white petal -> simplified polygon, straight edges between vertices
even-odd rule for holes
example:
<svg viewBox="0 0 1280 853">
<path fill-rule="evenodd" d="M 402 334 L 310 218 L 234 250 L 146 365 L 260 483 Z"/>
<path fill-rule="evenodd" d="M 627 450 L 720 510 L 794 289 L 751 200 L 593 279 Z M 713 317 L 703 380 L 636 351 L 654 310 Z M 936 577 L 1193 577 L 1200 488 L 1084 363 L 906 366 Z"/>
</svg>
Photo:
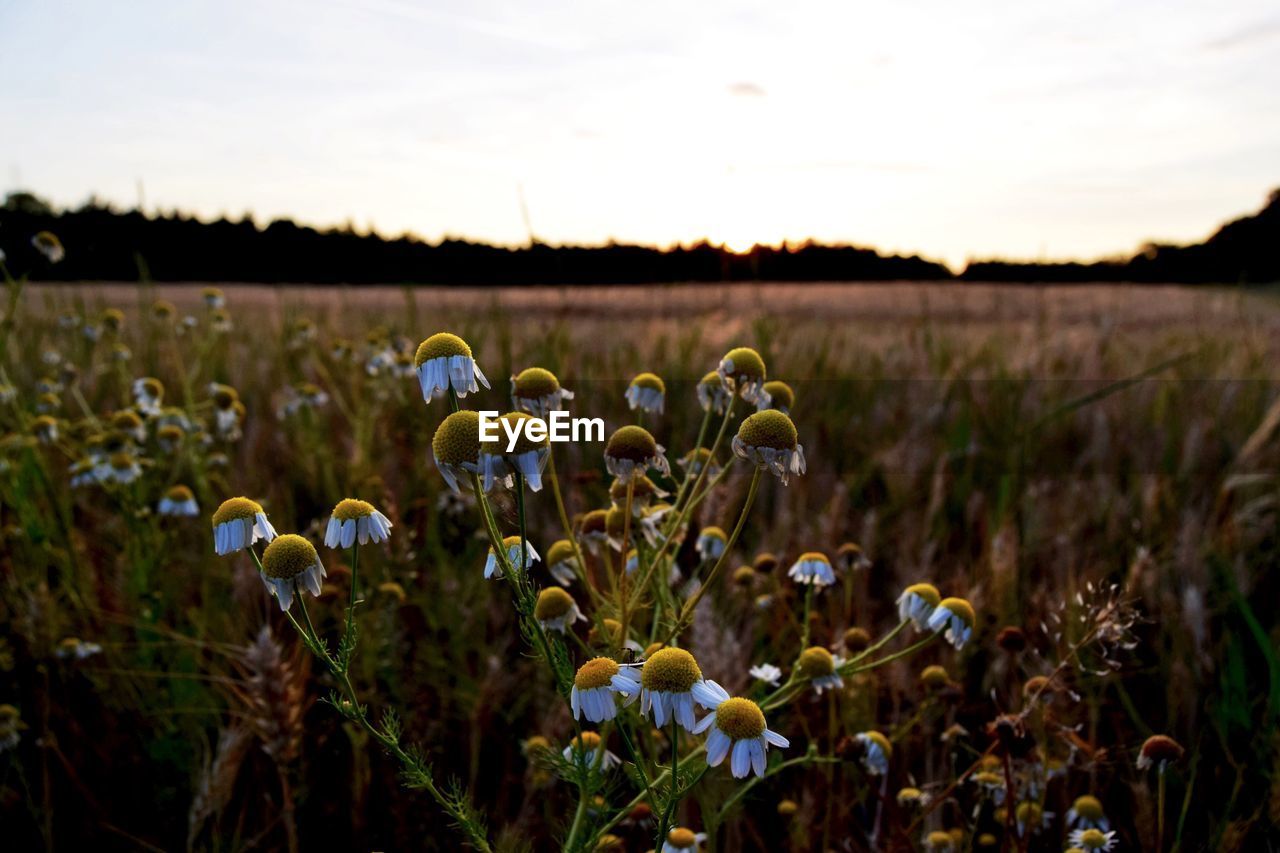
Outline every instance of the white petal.
<svg viewBox="0 0 1280 853">
<path fill-rule="evenodd" d="M 707 752 L 707 764 L 712 767 L 721 764 L 732 746 L 732 740 L 716 727 L 708 736 L 706 744 Z"/>
</svg>

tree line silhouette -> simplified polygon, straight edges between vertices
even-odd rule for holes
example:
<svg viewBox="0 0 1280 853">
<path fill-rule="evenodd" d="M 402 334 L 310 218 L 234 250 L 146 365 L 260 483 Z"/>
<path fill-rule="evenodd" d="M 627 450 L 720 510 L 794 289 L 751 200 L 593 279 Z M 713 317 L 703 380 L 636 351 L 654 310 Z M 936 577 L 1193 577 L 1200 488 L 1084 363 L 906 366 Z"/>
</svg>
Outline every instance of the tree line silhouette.
<svg viewBox="0 0 1280 853">
<path fill-rule="evenodd" d="M 357 233 L 350 227 L 319 229 L 278 218 L 262 228 L 249 217 L 208 221 L 182 213 L 148 215 L 136 210 L 120 210 L 93 200 L 76 209 L 58 210 L 30 192 L 9 193 L 0 212 L 0 244 L 12 272 L 28 272 L 33 279 L 46 281 L 129 280 L 334 284 L 389 283 L 426 284 L 628 284 L 676 282 L 940 280 L 1062 282 L 1111 281 L 1154 282 L 1256 282 L 1280 280 L 1280 192 L 1276 190 L 1261 211 L 1226 224 L 1202 244 L 1184 246 L 1149 244 L 1131 258 L 1087 263 L 1024 263 L 999 260 L 972 261 L 958 276 L 943 265 L 915 256 L 883 255 L 871 248 L 811 242 L 780 247 L 758 246 L 742 254 L 705 242 L 665 249 L 611 242 L 602 246 L 555 246 L 535 241 L 529 246 L 509 248 L 454 238 L 432 243 L 408 235 L 394 238 Z M 57 264 L 46 263 L 29 241 L 40 230 L 55 233 L 66 248 L 65 260 Z"/>
</svg>

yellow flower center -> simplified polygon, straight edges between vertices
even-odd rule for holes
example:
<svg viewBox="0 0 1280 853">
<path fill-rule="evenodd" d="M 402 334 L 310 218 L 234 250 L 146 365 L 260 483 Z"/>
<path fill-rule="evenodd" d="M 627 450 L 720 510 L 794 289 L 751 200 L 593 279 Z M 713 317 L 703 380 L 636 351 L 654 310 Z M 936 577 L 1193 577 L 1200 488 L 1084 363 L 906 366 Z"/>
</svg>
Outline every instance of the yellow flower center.
<svg viewBox="0 0 1280 853">
<path fill-rule="evenodd" d="M 514 378 L 513 391 L 513 396 L 524 399 L 537 400 L 558 392 L 560 388 L 560 384 L 556 376 L 550 371 L 537 367 L 531 367 L 522 371 Z"/>
<path fill-rule="evenodd" d="M 142 419 L 135 413 L 128 410 L 124 410 L 118 412 L 113 415 L 111 423 L 114 428 L 129 431 L 136 429 L 142 425 Z"/>
<path fill-rule="evenodd" d="M 269 577 L 279 579 L 287 579 L 295 577 L 315 565 L 318 560 L 317 550 L 305 537 L 294 534 L 285 534 L 274 539 L 267 547 L 262 558 L 263 572 Z"/>
<path fill-rule="evenodd" d="M 887 757 L 892 754 L 892 745 L 886 736 L 880 732 L 876 731 L 868 731 L 862 733 L 866 739 L 878 746 Z"/>
<path fill-rule="evenodd" d="M 583 731 L 572 743 L 575 751 L 584 752 L 594 752 L 598 750 L 601 742 L 600 735 L 592 731 Z"/>
<path fill-rule="evenodd" d="M 777 380 L 764 383 L 763 390 L 770 396 L 773 407 L 782 407 L 790 409 L 794 404 L 794 390 L 786 383 Z"/>
<path fill-rule="evenodd" d="M 688 692 L 703 676 L 694 657 L 687 651 L 677 648 L 664 648 L 657 651 L 645 662 L 642 672 L 642 683 L 645 688 L 652 691 L 679 693 Z"/>
<path fill-rule="evenodd" d="M 348 498 L 341 501 L 335 506 L 331 516 L 341 522 L 345 522 L 349 520 L 364 518 L 371 516 L 375 510 L 371 504 L 361 500 Z"/>
<path fill-rule="evenodd" d="M 791 419 L 780 411 L 771 409 L 755 413 L 746 418 L 739 427 L 738 436 L 742 443 L 750 447 L 767 448 L 777 450 L 794 450 L 798 442 L 798 433 Z"/>
<path fill-rule="evenodd" d="M 255 518 L 257 514 L 263 511 L 261 505 L 256 502 L 244 497 L 234 497 L 223 502 L 212 516 L 212 522 L 215 527 L 223 523 L 234 520 L 250 520 Z"/>
<path fill-rule="evenodd" d="M 521 412 L 511 412 L 501 416 L 499 420 L 507 423 L 499 425 L 500 441 L 486 444 L 485 451 L 492 454 L 506 453 L 509 441 L 508 437 L 513 430 L 517 437 L 514 448 L 509 452 L 513 454 L 520 454 L 548 446 L 549 442 L 548 436 L 544 434 L 540 440 L 532 440 L 527 432 L 528 423 L 534 419 L 532 415 Z"/>
<path fill-rule="evenodd" d="M 696 834 L 688 828 L 678 827 L 671 830 L 668 835 L 668 842 L 673 846 L 679 848 L 691 848 L 696 842 Z"/>
<path fill-rule="evenodd" d="M 469 346 L 462 338 L 450 333 L 437 333 L 422 341 L 418 347 L 415 356 L 415 366 L 420 366 L 428 360 L 458 356 L 472 357 L 472 352 Z"/>
<path fill-rule="evenodd" d="M 611 659 L 603 657 L 597 657 L 588 661 L 580 667 L 575 677 L 574 684 L 580 690 L 596 689 L 606 687 L 611 683 L 612 678 L 620 672 L 620 666 Z"/>
<path fill-rule="evenodd" d="M 569 594 L 559 587 L 549 587 L 540 591 L 535 607 L 535 618 L 541 621 L 560 618 L 569 613 L 574 605 L 574 600 Z"/>
<path fill-rule="evenodd" d="M 1106 845 L 1107 839 L 1105 833 L 1097 829 L 1091 829 L 1083 831 L 1080 837 L 1081 844 L 1087 849 L 1101 849 Z"/>
<path fill-rule="evenodd" d="M 605 454 L 610 457 L 628 460 L 638 463 L 657 457 L 657 444 L 651 433 L 639 426 L 629 425 L 615 431 L 606 445 Z"/>
<path fill-rule="evenodd" d="M 583 534 L 606 532 L 608 510 L 599 509 L 590 511 L 583 516 L 580 523 L 580 529 Z"/>
<path fill-rule="evenodd" d="M 971 605 L 966 600 L 958 598 L 948 598 L 942 600 L 938 606 L 941 609 L 945 609 L 955 616 L 959 617 L 965 624 L 971 627 L 975 624 L 975 613 Z"/>
<path fill-rule="evenodd" d="M 808 562 L 813 561 L 830 564 L 830 562 L 826 555 L 820 552 L 807 552 L 800 555 L 797 562 Z"/>
<path fill-rule="evenodd" d="M 699 385 L 719 388 L 723 387 L 723 381 L 718 372 L 712 371 L 708 373 L 700 380 Z"/>
<path fill-rule="evenodd" d="M 743 380 L 754 381 L 765 379 L 766 369 L 762 358 L 756 350 L 746 347 L 738 347 L 729 351 L 723 358 L 727 375 L 736 380 Z"/>
<path fill-rule="evenodd" d="M 437 429 L 432 441 L 432 447 L 435 458 L 443 463 L 456 466 L 465 463 L 477 464 L 480 450 L 479 429 L 479 414 L 473 411 L 462 410 L 452 413 L 445 418 Z"/>
<path fill-rule="evenodd" d="M 648 476 L 633 480 L 632 494 L 633 500 L 650 497 L 657 491 L 656 485 Z M 627 492 L 627 481 L 621 480 L 615 480 L 610 487 L 610 497 L 616 504 L 625 504 Z"/>
<path fill-rule="evenodd" d="M 547 561 L 548 565 L 554 565 L 575 558 L 575 552 L 572 544 L 567 540 L 562 539 L 555 542 L 550 546 L 547 552 Z"/>
<path fill-rule="evenodd" d="M 701 533 L 701 537 L 707 537 L 720 540 L 722 542 L 727 541 L 727 536 L 724 530 L 716 526 L 709 526 L 702 529 Z"/>
<path fill-rule="evenodd" d="M 865 629 L 858 627 L 852 627 L 847 630 L 844 635 L 844 645 L 846 650 L 853 653 L 860 652 L 869 647 L 871 639 L 869 633 Z"/>
<path fill-rule="evenodd" d="M 749 699 L 735 697 L 721 702 L 716 711 L 716 727 L 733 740 L 742 740 L 759 738 L 764 733 L 766 726 L 764 715 L 757 704 Z"/>
<path fill-rule="evenodd" d="M 932 606 L 937 606 L 941 599 L 940 593 L 933 585 L 926 583 L 917 583 L 906 588 L 905 593 L 909 595 L 914 595 L 920 597 Z"/>
<path fill-rule="evenodd" d="M 175 485 L 167 491 L 166 495 L 171 501 L 180 502 L 191 500 L 194 496 L 191 490 L 184 485 Z"/>
<path fill-rule="evenodd" d="M 1104 811 L 1101 803 L 1096 797 L 1089 795 L 1083 795 L 1075 800 L 1073 807 L 1077 814 L 1089 820 L 1100 820 L 1104 815 Z"/>
<path fill-rule="evenodd" d="M 633 386 L 656 390 L 665 394 L 665 384 L 661 378 L 655 374 L 650 372 L 644 372 L 634 377 L 630 384 Z"/>
<path fill-rule="evenodd" d="M 834 671 L 834 659 L 832 655 L 827 649 L 815 646 L 807 649 L 799 656 L 796 666 L 797 670 L 802 677 L 809 679 L 831 675 Z"/>
<path fill-rule="evenodd" d="M 930 689 L 937 689 L 946 686 L 950 680 L 945 668 L 939 665 L 929 665 L 921 673 L 919 679 L 922 685 Z"/>
</svg>

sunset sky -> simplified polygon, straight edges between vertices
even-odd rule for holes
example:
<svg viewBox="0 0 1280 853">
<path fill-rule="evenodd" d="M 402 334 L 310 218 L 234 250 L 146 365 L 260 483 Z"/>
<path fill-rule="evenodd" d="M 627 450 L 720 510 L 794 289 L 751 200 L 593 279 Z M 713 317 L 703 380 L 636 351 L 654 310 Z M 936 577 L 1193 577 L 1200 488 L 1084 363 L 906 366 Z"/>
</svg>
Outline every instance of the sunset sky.
<svg viewBox="0 0 1280 853">
<path fill-rule="evenodd" d="M 1223 220 L 1254 210 L 1280 181 L 1280 9 L 1274 0 L 1077 2 L 725 3 L 351 0 L 347 2 L 0 2 L 0 173 L 5 189 L 28 188 L 61 204 L 78 204 L 91 195 L 132 207 L 143 189 L 146 207 L 335 224 L 516 243 L 526 240 L 522 193 L 536 234 L 550 242 L 689 242 L 705 236 L 733 247 L 811 237 L 921 254 L 958 265 L 973 256 L 1090 257 L 1132 251 L 1143 239 L 1199 240 Z"/>
</svg>

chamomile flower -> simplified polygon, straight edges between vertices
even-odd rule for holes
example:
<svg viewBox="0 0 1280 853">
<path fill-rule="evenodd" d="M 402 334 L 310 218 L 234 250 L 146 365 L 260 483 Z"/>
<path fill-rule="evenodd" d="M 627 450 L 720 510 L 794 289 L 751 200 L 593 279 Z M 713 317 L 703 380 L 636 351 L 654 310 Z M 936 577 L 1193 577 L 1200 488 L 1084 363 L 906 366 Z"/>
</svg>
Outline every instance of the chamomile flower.
<svg viewBox="0 0 1280 853">
<path fill-rule="evenodd" d="M 629 425 L 616 430 L 608 440 L 604 453 L 606 467 L 610 474 L 624 481 L 628 479 L 640 479 L 648 469 L 653 468 L 670 477 L 670 468 L 665 456 L 665 449 L 659 445 L 649 431 L 639 426 Z"/>
<path fill-rule="evenodd" d="M 220 556 L 227 555 L 251 546 L 259 540 L 272 541 L 277 535 L 260 504 L 245 497 L 236 497 L 224 501 L 214 513 L 212 519 L 216 553 Z"/>
<path fill-rule="evenodd" d="M 1024 800 L 1015 808 L 1015 816 L 1017 831 L 1020 836 L 1025 836 L 1029 833 L 1037 833 L 1048 825 L 1053 820 L 1053 813 L 1045 811 L 1039 803 L 1032 800 Z"/>
<path fill-rule="evenodd" d="M 910 620 L 919 631 L 928 630 L 929 620 L 941 600 L 940 592 L 933 585 L 926 583 L 918 583 L 907 587 L 896 601 L 900 620 L 905 621 Z"/>
<path fill-rule="evenodd" d="M 945 639 L 957 649 L 961 649 L 971 638 L 976 618 L 973 608 L 966 600 L 958 598 L 946 598 L 941 601 L 929 617 L 927 625 L 928 629 L 935 632 L 944 632 Z"/>
<path fill-rule="evenodd" d="M 951 685 L 951 680 L 945 668 L 939 665 L 931 665 L 925 667 L 921 672 L 919 676 L 919 681 L 922 686 L 931 691 L 936 691 Z"/>
<path fill-rule="evenodd" d="M 103 482 L 111 482 L 123 485 L 131 483 L 138 479 L 142 474 L 142 469 L 136 457 L 128 451 L 123 451 L 111 455 L 104 470 L 99 471 L 99 480 Z"/>
<path fill-rule="evenodd" d="M 65 249 L 59 238 L 50 231 L 42 230 L 34 235 L 31 239 L 32 246 L 51 264 L 60 263 L 65 257 Z"/>
<path fill-rule="evenodd" d="M 804 650 L 796 661 L 796 674 L 801 678 L 808 680 L 817 694 L 821 695 L 824 690 L 843 688 L 843 680 L 837 669 L 845 662 L 834 656 L 825 648 L 815 646 Z"/>
<path fill-rule="evenodd" d="M 185 437 L 185 430 L 176 424 L 169 423 L 156 428 L 156 438 L 160 449 L 166 453 L 172 453 L 180 447 Z"/>
<path fill-rule="evenodd" d="M 361 545 L 370 542 L 378 543 L 388 540 L 392 524 L 387 517 L 367 502 L 354 499 L 344 499 L 335 506 L 327 526 L 324 542 L 325 546 L 331 548 L 350 548 L 358 540 Z"/>
<path fill-rule="evenodd" d="M 703 410 L 717 414 L 723 415 L 727 408 L 732 397 L 732 393 L 718 372 L 713 371 L 705 375 L 697 385 L 696 393 L 699 404 Z"/>
<path fill-rule="evenodd" d="M 645 475 L 631 480 L 617 479 L 610 485 L 610 498 L 615 506 L 624 507 L 627 500 L 628 484 L 631 488 L 631 503 L 633 515 L 640 518 L 651 505 L 654 497 L 666 497 L 670 494 L 661 488 Z"/>
<path fill-rule="evenodd" d="M 140 444 L 146 441 L 146 424 L 136 412 L 125 409 L 113 414 L 110 421 L 112 428 L 128 436 Z"/>
<path fill-rule="evenodd" d="M 226 303 L 225 295 L 221 289 L 216 287 L 207 287 L 202 290 L 202 298 L 208 308 L 219 309 L 224 307 Z"/>
<path fill-rule="evenodd" d="M 783 673 L 780 668 L 770 663 L 764 663 L 759 665 L 751 667 L 749 673 L 754 679 L 774 687 L 778 687 Z"/>
<path fill-rule="evenodd" d="M 639 569 L 639 558 L 638 551 L 633 548 L 627 551 L 624 569 L 627 575 L 632 575 Z"/>
<path fill-rule="evenodd" d="M 632 675 L 634 667 L 621 665 L 608 657 L 596 657 L 586 662 L 577 671 L 571 691 L 571 708 L 575 719 L 583 717 L 590 722 L 596 723 L 613 719 L 618 711 L 614 695 L 622 695 L 625 704 L 629 704 L 635 700 L 640 692 L 641 686 Z M 555 592 L 566 595 L 562 590 L 554 589 L 543 592 Z"/>
<path fill-rule="evenodd" d="M 641 674 L 641 715 L 647 717 L 651 715 L 657 728 L 663 728 L 669 719 L 673 719 L 688 731 L 695 731 L 695 701 L 707 708 L 712 708 L 722 690 L 717 686 L 712 690 L 713 682 L 704 681 L 701 671 L 693 655 L 683 649 L 669 647 L 658 650 L 645 660 Z"/>
<path fill-rule="evenodd" d="M 638 374 L 632 379 L 625 393 L 626 399 L 631 410 L 639 409 L 647 412 L 662 413 L 664 409 L 666 385 L 661 378 L 655 374 L 648 372 Z"/>
<path fill-rule="evenodd" d="M 1104 831 L 1094 828 L 1087 829 L 1077 829 L 1071 832 L 1069 838 L 1069 843 L 1073 846 L 1085 851 L 1112 851 L 1119 843 L 1116 837 L 1116 831 Z"/>
<path fill-rule="evenodd" d="M 585 766 L 607 770 L 617 766 L 621 763 L 617 755 L 602 746 L 602 742 L 599 734 L 592 731 L 584 731 L 572 740 L 562 753 L 563 757 L 577 766 Z"/>
<path fill-rule="evenodd" d="M 181 517 L 192 517 L 198 515 L 199 511 L 198 505 L 191 489 L 184 485 L 176 485 L 168 489 L 157 505 L 157 511 L 160 516 Z"/>
<path fill-rule="evenodd" d="M 471 483 L 471 475 L 480 473 L 480 461 L 479 414 L 473 411 L 462 410 L 449 414 L 437 428 L 432 441 L 433 456 L 438 469 L 454 494 L 461 494 L 460 484 Z M 509 488 L 514 481 L 509 472 L 505 477 L 495 478 L 494 483 Z"/>
<path fill-rule="evenodd" d="M 1087 794 L 1076 798 L 1066 816 L 1067 826 L 1073 829 L 1096 829 L 1104 831 L 1110 830 L 1110 823 L 1106 816 L 1101 802 L 1096 797 Z"/>
<path fill-rule="evenodd" d="M 504 437 L 492 442 L 480 442 L 479 463 L 484 491 L 489 492 L 495 484 L 513 482 L 515 473 L 521 475 L 533 492 L 541 491 L 542 485 L 542 472 L 546 465 L 550 450 L 548 437 L 544 434 L 539 440 L 531 439 L 526 429 L 533 416 L 522 412 L 511 412 L 501 416 L 499 420 L 515 425 L 517 437 L 513 447 Z M 503 436 L 507 435 L 508 426 L 503 425 L 500 432 Z"/>
<path fill-rule="evenodd" d="M 135 405 L 139 411 L 148 416 L 158 414 L 161 409 L 164 393 L 164 386 L 160 381 L 152 377 L 143 377 L 135 380 L 133 384 L 132 389 Z"/>
<path fill-rule="evenodd" d="M 860 546 L 853 542 L 844 542 L 837 550 L 837 561 L 843 570 L 850 571 L 859 571 L 867 569 L 873 564 L 865 555 Z"/>
<path fill-rule="evenodd" d="M 287 611 L 290 607 L 295 591 L 306 590 L 319 597 L 322 587 L 321 581 L 327 574 L 314 546 L 304 537 L 294 534 L 286 534 L 273 538 L 263 553 L 261 576 L 268 590 L 276 597 L 282 611 Z"/>
<path fill-rule="evenodd" d="M 550 371 L 537 367 L 530 367 L 511 377 L 513 400 L 517 409 L 546 420 L 551 412 L 564 409 L 565 401 L 573 399 L 574 394 L 561 386 L 557 377 Z"/>
<path fill-rule="evenodd" d="M 451 387 L 460 399 L 479 391 L 479 386 L 490 387 L 489 382 L 472 356 L 471 348 L 461 337 L 448 333 L 437 333 L 426 339 L 418 346 L 414 360 L 424 401 L 428 402 L 445 395 Z"/>
<path fill-rule="evenodd" d="M 31 423 L 31 431 L 39 443 L 47 445 L 57 441 L 59 434 L 59 423 L 53 416 L 43 415 L 33 419 Z"/>
<path fill-rule="evenodd" d="M 722 763 L 726 757 L 731 755 L 730 769 L 733 778 L 744 778 L 753 770 L 758 777 L 764 778 L 767 763 L 766 754 L 769 745 L 785 748 L 791 745 L 785 737 L 768 729 L 763 712 L 755 702 L 741 697 L 731 697 L 714 682 L 706 682 L 705 697 L 710 703 L 700 698 L 700 703 L 714 711 L 698 722 L 693 732 L 700 733 L 711 729 L 706 742 L 706 758 L 708 766 L 715 767 Z"/>
<path fill-rule="evenodd" d="M 596 509 L 583 514 L 578 526 L 580 538 L 583 544 L 597 552 L 608 540 L 608 522 L 609 510 L 603 509 Z"/>
<path fill-rule="evenodd" d="M 520 569 L 522 546 L 521 538 L 517 535 L 506 537 L 503 541 L 503 546 L 507 557 L 507 561 L 512 567 Z M 484 575 L 486 579 L 503 577 L 502 568 L 492 546 L 490 546 L 486 559 Z M 525 559 L 523 566 L 525 570 L 532 566 L 533 561 L 541 559 L 531 542 L 524 541 Z"/>
<path fill-rule="evenodd" d="M 1146 740 L 1140 750 L 1136 765 L 1138 770 L 1146 770 L 1154 766 L 1162 775 L 1166 770 L 1168 766 L 1181 760 L 1185 751 L 1179 743 L 1165 735 L 1153 735 Z"/>
<path fill-rule="evenodd" d="M 865 770 L 871 775 L 882 776 L 888 772 L 888 764 L 892 754 L 892 745 L 888 739 L 883 733 L 876 731 L 865 731 L 856 735 L 855 740 L 862 748 L 861 761 Z"/>
<path fill-rule="evenodd" d="M 69 466 L 70 484 L 71 488 L 80 488 L 99 483 L 99 463 L 92 458 L 86 457 L 78 460 Z"/>
<path fill-rule="evenodd" d="M 918 788 L 908 786 L 900 789 L 897 793 L 895 798 L 899 806 L 906 808 L 912 808 L 921 807 L 927 805 L 929 801 L 929 796 Z"/>
<path fill-rule="evenodd" d="M 213 382 L 208 389 L 214 405 L 215 425 L 218 435 L 231 441 L 239 437 L 239 426 L 244 414 L 244 407 L 240 402 L 238 393 L 233 387 Z"/>
<path fill-rule="evenodd" d="M 712 561 L 717 559 L 724 553 L 727 543 L 727 536 L 722 528 L 714 526 L 709 526 L 702 529 L 695 546 L 697 552 L 703 561 Z"/>
<path fill-rule="evenodd" d="M 677 460 L 690 477 L 697 477 L 704 467 L 708 470 L 704 478 L 709 481 L 714 480 L 721 471 L 721 467 L 714 461 L 709 448 L 696 448 Z"/>
<path fill-rule="evenodd" d="M 68 659 L 72 658 L 82 660 L 102 652 L 102 646 L 96 643 L 84 641 L 76 637 L 67 637 L 61 640 L 55 653 L 59 658 Z"/>
<path fill-rule="evenodd" d="M 928 833 L 925 837 L 924 842 L 924 848 L 931 853 L 954 853 L 956 850 L 955 840 L 949 832 L 937 830 Z"/>
<path fill-rule="evenodd" d="M 717 371 L 728 388 L 748 402 L 755 403 L 762 397 L 766 374 L 766 367 L 758 352 L 748 347 L 739 347 L 731 350 L 720 361 Z"/>
<path fill-rule="evenodd" d="M 765 382 L 762 387 L 762 392 L 756 401 L 757 410 L 774 409 L 789 415 L 790 410 L 794 404 L 795 397 L 793 389 L 787 383 L 777 380 Z"/>
<path fill-rule="evenodd" d="M 787 484 L 790 476 L 805 474 L 806 463 L 802 446 L 798 442 L 798 433 L 790 418 L 778 410 L 766 410 L 751 415 L 742 422 L 732 442 L 733 453 L 778 476 L 783 484 Z"/>
<path fill-rule="evenodd" d="M 869 633 L 866 629 L 855 626 L 847 629 L 843 636 L 843 646 L 846 654 L 859 654 L 871 646 L 871 637 Z"/>
<path fill-rule="evenodd" d="M 584 621 L 586 617 L 582 614 L 573 598 L 560 587 L 551 587 L 541 590 L 535 604 L 534 615 L 544 630 L 565 633 L 575 621 Z"/>
<path fill-rule="evenodd" d="M 806 552 L 800 556 L 788 571 L 788 576 L 800 585 L 811 585 L 820 588 L 832 585 L 837 581 L 832 565 L 825 554 L 818 552 Z"/>
<path fill-rule="evenodd" d="M 555 542 L 549 547 L 545 562 L 548 570 L 554 580 L 561 586 L 568 586 L 577 578 L 577 556 L 572 543 L 563 539 Z"/>
<path fill-rule="evenodd" d="M 0 753 L 13 749 L 18 746 L 21 738 L 20 732 L 28 727 L 21 719 L 20 713 L 16 707 L 8 703 L 0 704 Z"/>
<path fill-rule="evenodd" d="M 707 837 L 706 833 L 696 833 L 686 827 L 676 827 L 669 831 L 661 849 L 661 853 L 698 853 Z"/>
</svg>

